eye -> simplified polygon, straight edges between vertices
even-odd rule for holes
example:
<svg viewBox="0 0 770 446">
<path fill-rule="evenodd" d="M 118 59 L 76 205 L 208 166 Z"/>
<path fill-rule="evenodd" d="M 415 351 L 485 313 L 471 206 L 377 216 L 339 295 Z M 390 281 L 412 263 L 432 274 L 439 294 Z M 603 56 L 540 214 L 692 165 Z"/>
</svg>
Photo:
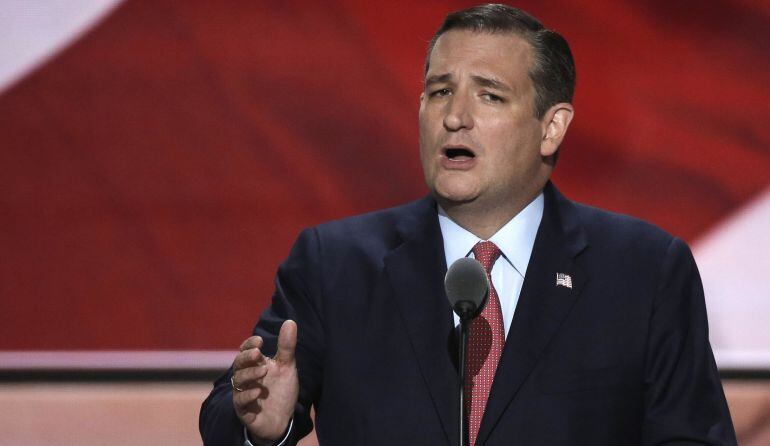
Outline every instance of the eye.
<svg viewBox="0 0 770 446">
<path fill-rule="evenodd" d="M 448 88 L 443 88 L 430 92 L 429 95 L 431 97 L 442 97 L 451 95 L 451 90 Z"/>
<path fill-rule="evenodd" d="M 504 98 L 501 97 L 492 93 L 490 93 L 486 92 L 481 95 L 483 98 L 491 102 L 500 103 L 505 102 Z"/>
</svg>

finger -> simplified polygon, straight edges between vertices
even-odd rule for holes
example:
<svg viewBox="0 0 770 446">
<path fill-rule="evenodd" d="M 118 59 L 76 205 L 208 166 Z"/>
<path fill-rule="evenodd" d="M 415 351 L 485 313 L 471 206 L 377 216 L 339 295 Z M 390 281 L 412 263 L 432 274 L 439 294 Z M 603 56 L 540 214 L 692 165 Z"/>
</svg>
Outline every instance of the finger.
<svg viewBox="0 0 770 446">
<path fill-rule="evenodd" d="M 233 380 L 239 388 L 244 389 L 251 388 L 258 384 L 261 379 L 265 377 L 268 371 L 267 365 L 264 364 L 259 366 L 246 368 L 235 371 L 233 375 Z"/>
<path fill-rule="evenodd" d="M 248 350 L 238 353 L 233 363 L 233 370 L 235 371 L 246 368 L 260 365 L 266 362 L 266 358 L 258 348 L 255 348 Z"/>
<path fill-rule="evenodd" d="M 279 334 L 277 352 L 274 359 L 278 362 L 284 364 L 294 363 L 295 352 L 297 341 L 297 324 L 292 320 L 286 320 L 282 325 Z"/>
<path fill-rule="evenodd" d="M 265 394 L 265 388 L 261 386 L 259 386 L 249 389 L 245 389 L 241 392 L 233 392 L 233 401 L 235 405 L 241 408 L 246 408 L 255 402 Z"/>
<path fill-rule="evenodd" d="M 251 336 L 243 342 L 239 348 L 240 352 L 247 350 L 255 348 L 262 348 L 263 342 L 262 337 L 258 336 Z"/>
</svg>

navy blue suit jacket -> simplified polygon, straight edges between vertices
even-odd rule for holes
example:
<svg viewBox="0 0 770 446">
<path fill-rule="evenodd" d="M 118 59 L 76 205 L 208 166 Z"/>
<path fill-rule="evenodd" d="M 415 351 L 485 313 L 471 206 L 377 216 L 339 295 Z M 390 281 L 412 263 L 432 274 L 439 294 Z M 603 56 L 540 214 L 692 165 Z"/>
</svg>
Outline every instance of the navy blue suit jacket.
<svg viewBox="0 0 770 446">
<path fill-rule="evenodd" d="M 550 184 L 545 187 L 545 208 L 520 296 L 477 439 L 477 445 L 736 445 L 735 436 L 709 342 L 703 291 L 694 260 L 685 243 L 642 221 L 570 202 Z M 301 390 L 289 444 L 312 429 L 308 408 L 316 405 L 316 429 L 321 445 L 457 445 L 458 377 L 452 313 L 442 287 L 447 266 L 433 198 L 425 198 L 404 206 L 328 223 L 304 231 L 278 272 L 273 303 L 263 314 L 254 332 L 266 339 L 265 353 L 273 355 L 279 326 L 288 317 L 299 323 L 297 356 Z M 206 445 L 242 445 L 243 429 L 234 413 L 228 373 L 219 379 L 201 411 L 200 428 Z M 557 272 L 572 276 L 572 288 L 556 285 Z"/>
</svg>

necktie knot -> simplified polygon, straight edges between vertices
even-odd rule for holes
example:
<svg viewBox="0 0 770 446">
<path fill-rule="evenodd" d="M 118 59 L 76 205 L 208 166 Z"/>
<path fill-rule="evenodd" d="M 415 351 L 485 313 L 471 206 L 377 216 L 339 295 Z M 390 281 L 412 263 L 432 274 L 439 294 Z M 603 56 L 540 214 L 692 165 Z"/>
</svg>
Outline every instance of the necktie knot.
<svg viewBox="0 0 770 446">
<path fill-rule="evenodd" d="M 502 253 L 500 249 L 493 242 L 487 241 L 480 241 L 473 247 L 472 251 L 477 261 L 481 263 L 489 276 L 492 266 Z"/>
</svg>

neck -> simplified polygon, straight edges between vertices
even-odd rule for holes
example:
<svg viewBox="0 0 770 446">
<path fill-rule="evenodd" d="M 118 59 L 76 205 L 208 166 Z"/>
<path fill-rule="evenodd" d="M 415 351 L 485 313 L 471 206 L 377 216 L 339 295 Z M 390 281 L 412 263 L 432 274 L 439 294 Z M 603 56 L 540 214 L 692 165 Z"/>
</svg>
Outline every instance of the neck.
<svg viewBox="0 0 770 446">
<path fill-rule="evenodd" d="M 437 197 L 439 203 L 451 219 L 460 226 L 483 240 L 487 240 L 497 232 L 536 198 L 542 189 L 538 190 L 519 198 L 513 198 L 502 203 L 486 204 L 476 200 L 462 203 L 450 202 Z"/>
</svg>

